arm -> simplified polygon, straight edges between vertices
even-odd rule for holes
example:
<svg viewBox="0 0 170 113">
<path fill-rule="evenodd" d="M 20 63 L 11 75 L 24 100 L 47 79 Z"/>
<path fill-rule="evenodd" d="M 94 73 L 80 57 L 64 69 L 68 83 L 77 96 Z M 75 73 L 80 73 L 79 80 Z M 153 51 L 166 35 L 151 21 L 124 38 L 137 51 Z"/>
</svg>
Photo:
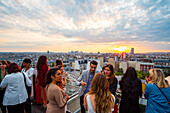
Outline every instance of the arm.
<svg viewBox="0 0 170 113">
<path fill-rule="evenodd" d="M 33 85 L 32 84 L 32 81 L 30 80 L 25 72 L 23 72 L 26 80 L 26 84 L 29 86 Z"/>
<path fill-rule="evenodd" d="M 64 82 L 63 80 L 62 83 L 65 87 L 67 82 L 66 75 L 67 77 L 67 72 L 65 72 L 64 78 Z"/>
<path fill-rule="evenodd" d="M 28 78 L 31 78 L 33 76 L 34 72 L 34 70 L 30 70 L 32 71 L 29 71 L 28 76 Z"/>
<path fill-rule="evenodd" d="M 1 80 L 4 78 L 5 74 L 5 65 L 0 65 L 1 73 L 0 72 L 1 76 Z"/>
<path fill-rule="evenodd" d="M 83 78 L 84 73 L 82 73 L 79 77 L 75 83 L 78 87 L 79 86 L 81 85 L 81 82 Z"/>
<path fill-rule="evenodd" d="M 6 88 L 8 83 L 8 81 L 6 77 L 5 76 L 0 85 L 0 88 Z"/>
<path fill-rule="evenodd" d="M 84 104 L 83 105 L 86 111 L 88 110 L 87 99 L 86 101 L 87 95 L 87 93 L 84 97 Z"/>
<path fill-rule="evenodd" d="M 67 101 L 69 98 L 67 94 L 66 93 L 66 98 L 64 99 L 63 95 L 61 91 L 62 90 L 60 90 L 56 88 L 53 90 L 53 95 L 56 101 L 60 108 L 61 106 L 61 108 L 64 107 L 66 105 Z"/>
<path fill-rule="evenodd" d="M 110 88 L 110 92 L 114 95 L 115 95 L 117 89 L 117 85 L 118 81 L 117 78 L 114 78 L 113 82 Z"/>
</svg>

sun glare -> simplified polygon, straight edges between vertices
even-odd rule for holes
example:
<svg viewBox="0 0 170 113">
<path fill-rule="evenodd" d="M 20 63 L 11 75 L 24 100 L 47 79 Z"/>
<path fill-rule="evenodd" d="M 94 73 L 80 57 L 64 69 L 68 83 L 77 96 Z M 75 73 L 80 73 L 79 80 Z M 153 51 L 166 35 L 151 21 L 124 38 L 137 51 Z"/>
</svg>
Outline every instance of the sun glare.
<svg viewBox="0 0 170 113">
<path fill-rule="evenodd" d="M 116 47 L 112 49 L 118 51 L 122 52 L 126 50 L 128 48 L 126 47 Z"/>
</svg>

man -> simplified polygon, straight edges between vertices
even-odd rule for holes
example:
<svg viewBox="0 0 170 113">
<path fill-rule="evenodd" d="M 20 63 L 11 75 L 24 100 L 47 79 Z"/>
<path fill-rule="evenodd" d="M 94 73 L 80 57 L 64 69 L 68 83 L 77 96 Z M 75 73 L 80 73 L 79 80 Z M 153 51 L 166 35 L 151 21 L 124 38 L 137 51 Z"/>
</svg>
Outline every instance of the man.
<svg viewBox="0 0 170 113">
<path fill-rule="evenodd" d="M 34 70 L 35 69 L 31 68 L 30 64 L 31 66 L 31 60 L 29 59 L 24 59 L 22 64 L 23 68 L 21 71 L 22 72 L 26 73 L 26 74 L 31 81 L 32 81 L 33 76 L 34 72 Z M 28 98 L 26 102 L 25 107 L 27 113 L 31 113 L 31 103 L 30 99 L 31 93 L 31 86 L 29 86 L 27 90 L 28 96 Z"/>
<path fill-rule="evenodd" d="M 96 71 L 97 65 L 98 63 L 95 61 L 91 61 L 90 64 L 90 70 L 87 70 L 82 73 L 76 82 L 76 85 L 81 86 L 80 90 L 79 90 L 78 94 L 80 97 L 80 103 L 81 109 L 81 113 L 85 113 L 85 110 L 83 105 L 84 99 L 85 94 L 89 92 L 91 85 L 91 83 L 93 79 L 94 75 L 96 75 L 96 74 L 100 72 L 98 71 Z"/>
</svg>

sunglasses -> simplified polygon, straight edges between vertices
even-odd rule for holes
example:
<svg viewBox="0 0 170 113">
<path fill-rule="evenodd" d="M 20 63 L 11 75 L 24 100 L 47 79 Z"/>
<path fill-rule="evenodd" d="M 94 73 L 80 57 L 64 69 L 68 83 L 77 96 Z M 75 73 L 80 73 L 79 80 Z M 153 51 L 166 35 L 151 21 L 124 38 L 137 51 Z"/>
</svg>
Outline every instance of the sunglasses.
<svg viewBox="0 0 170 113">
<path fill-rule="evenodd" d="M 62 74 L 60 73 L 56 74 L 58 75 Z"/>
</svg>

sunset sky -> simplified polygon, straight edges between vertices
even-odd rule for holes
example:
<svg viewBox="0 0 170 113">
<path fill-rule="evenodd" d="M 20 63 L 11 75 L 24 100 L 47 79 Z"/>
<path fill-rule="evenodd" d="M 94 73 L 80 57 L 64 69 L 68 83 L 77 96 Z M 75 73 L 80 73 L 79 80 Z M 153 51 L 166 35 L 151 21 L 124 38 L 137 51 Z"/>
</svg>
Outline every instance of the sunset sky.
<svg viewBox="0 0 170 113">
<path fill-rule="evenodd" d="M 0 0 L 0 52 L 45 52 L 48 50 L 52 52 L 68 52 L 72 50 L 77 51 L 75 50 L 86 52 L 100 52 L 104 53 L 109 52 L 125 52 L 129 53 L 131 48 L 134 47 L 135 53 L 156 52 L 170 52 L 170 0 Z"/>
</svg>

